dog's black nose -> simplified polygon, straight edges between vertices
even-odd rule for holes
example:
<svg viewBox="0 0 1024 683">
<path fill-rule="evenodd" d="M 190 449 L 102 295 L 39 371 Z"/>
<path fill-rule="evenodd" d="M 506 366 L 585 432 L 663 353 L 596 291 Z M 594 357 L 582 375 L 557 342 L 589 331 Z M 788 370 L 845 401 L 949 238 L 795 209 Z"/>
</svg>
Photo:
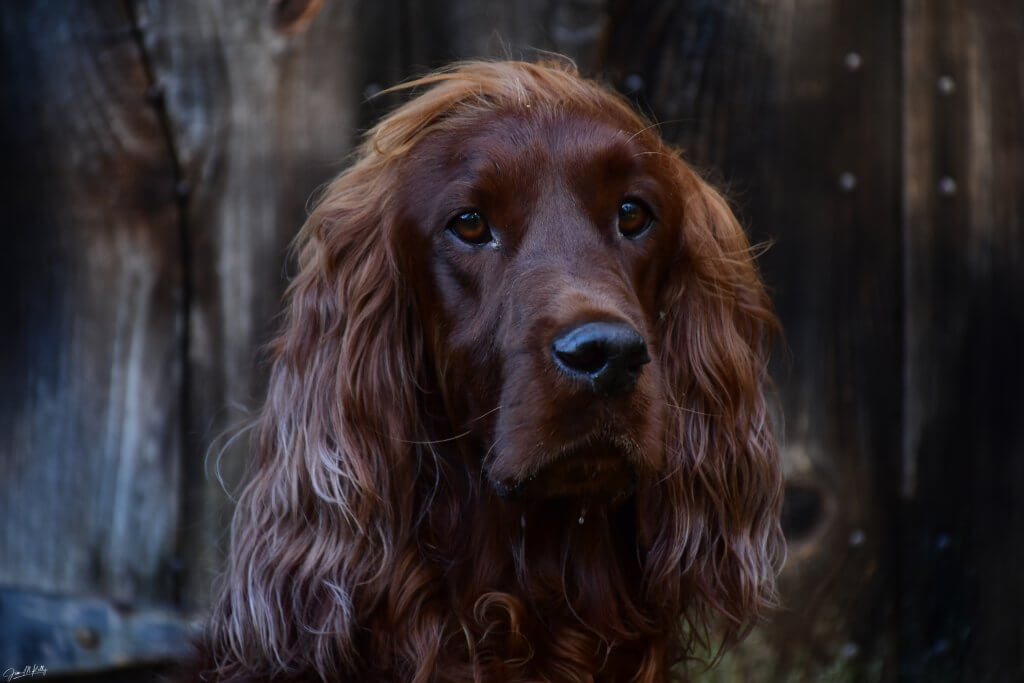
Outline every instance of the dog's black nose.
<svg viewBox="0 0 1024 683">
<path fill-rule="evenodd" d="M 598 393 L 605 395 L 617 395 L 632 392 L 643 365 L 650 361 L 646 345 L 640 334 L 631 326 L 625 323 L 607 322 L 588 322 L 564 332 L 553 340 L 552 351 L 555 362 L 564 372 L 572 377 L 588 381 Z"/>
</svg>

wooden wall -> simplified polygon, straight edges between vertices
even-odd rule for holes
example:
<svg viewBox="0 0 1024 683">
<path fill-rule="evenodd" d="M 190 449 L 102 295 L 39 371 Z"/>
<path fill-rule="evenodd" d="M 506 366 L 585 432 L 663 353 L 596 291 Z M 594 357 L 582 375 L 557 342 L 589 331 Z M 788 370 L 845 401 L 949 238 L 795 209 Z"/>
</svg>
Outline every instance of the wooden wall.
<svg viewBox="0 0 1024 683">
<path fill-rule="evenodd" d="M 1018 0 L 528 0 L 512 3 L 495 0 L 84 0 L 77 2 L 7 2 L 0 5 L 2 179 L 0 201 L 8 247 L 3 250 L 0 428 L 0 667 L 45 664 L 52 670 L 90 670 L 159 658 L 178 647 L 187 619 L 205 606 L 222 552 L 232 487 L 239 479 L 244 453 L 210 444 L 258 403 L 265 377 L 258 350 L 272 328 L 287 274 L 287 248 L 314 190 L 341 169 L 359 133 L 395 101 L 365 98 L 392 83 L 460 57 L 532 55 L 528 48 L 559 51 L 632 97 L 731 197 L 755 239 L 774 242 L 761 262 L 787 333 L 774 368 L 786 420 L 787 530 L 791 545 L 782 580 L 785 608 L 703 681 L 1004 681 L 1024 679 L 1024 580 L 1024 368 L 1024 8 Z"/>
</svg>

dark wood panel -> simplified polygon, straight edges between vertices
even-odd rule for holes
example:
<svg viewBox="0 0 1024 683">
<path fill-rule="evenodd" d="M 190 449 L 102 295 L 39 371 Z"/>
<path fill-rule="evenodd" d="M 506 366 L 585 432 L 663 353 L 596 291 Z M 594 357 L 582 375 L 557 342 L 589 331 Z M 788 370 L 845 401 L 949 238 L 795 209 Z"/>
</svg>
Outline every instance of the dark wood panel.
<svg viewBox="0 0 1024 683">
<path fill-rule="evenodd" d="M 584 73 L 592 74 L 600 68 L 601 49 L 609 31 L 608 3 L 602 0 L 528 0 L 512 3 L 501 0 L 424 0 L 405 4 L 403 14 L 403 41 L 406 46 L 404 64 L 409 75 L 415 75 L 460 59 L 489 58 L 534 59 L 543 51 L 557 52 L 573 59 Z"/>
<path fill-rule="evenodd" d="M 786 332 L 774 371 L 785 416 L 784 456 L 787 473 L 786 529 L 791 548 L 782 577 L 782 610 L 706 680 L 843 680 L 859 674 L 876 678 L 893 670 L 891 552 L 897 540 L 891 517 L 895 500 L 901 401 L 898 385 L 901 364 L 900 125 L 900 18 L 897 4 L 805 1 L 783 5 L 757 2 L 677 3 L 655 1 L 622 3 L 613 14 L 608 68 L 616 83 L 652 112 L 666 136 L 683 146 L 688 159 L 726 189 L 755 239 L 774 243 L 761 262 Z"/>
<path fill-rule="evenodd" d="M 218 456 L 208 445 L 259 405 L 265 379 L 258 349 L 272 330 L 288 272 L 287 247 L 316 188 L 340 170 L 358 134 L 400 98 L 365 98 L 403 79 L 457 59 L 563 52 L 634 99 L 712 180 L 724 186 L 754 238 L 774 242 L 761 262 L 787 332 L 774 369 L 786 418 L 787 530 L 792 546 L 782 579 L 784 609 L 705 680 L 852 680 L 1002 681 L 1023 678 L 1021 625 L 1024 507 L 1017 499 L 1024 476 L 1024 371 L 1015 359 L 1024 345 L 1024 12 L 1016 0 L 867 0 L 725 0 L 344 1 L 127 0 L 122 3 L 10 3 L 0 6 L 4 222 L 11 240 L 1 272 L 6 286 L 0 316 L 15 332 L 0 340 L 0 459 L 6 479 L 0 502 L 0 584 L 54 593 L 99 596 L 109 607 L 172 600 L 184 614 L 206 606 L 232 506 L 216 475 L 232 488 L 247 461 L 244 443 Z"/>
<path fill-rule="evenodd" d="M 1024 592 L 1019 578 L 1024 556 L 1019 540 L 1024 532 L 1024 509 L 1018 489 L 1024 481 L 1024 401 L 1020 393 L 1024 372 L 1017 358 L 1024 347 L 1024 205 L 1021 198 L 1024 185 L 1024 14 L 1018 2 L 973 2 L 908 2 L 907 7 L 905 125 L 905 191 L 907 250 L 907 376 L 903 495 L 905 504 L 901 610 L 904 677 L 914 681 L 1007 681 L 1024 679 L 1019 647 L 1024 631 L 1019 614 Z"/>
<path fill-rule="evenodd" d="M 373 112 L 365 97 L 398 80 L 398 17 L 395 3 L 366 1 L 324 4 L 317 13 L 315 3 L 223 3 L 212 0 L 181 2 L 139 1 L 139 17 L 174 134 L 176 154 L 188 192 L 186 212 L 189 295 L 186 454 L 185 524 L 178 544 L 183 570 L 181 599 L 192 609 L 206 606 L 213 576 L 219 571 L 231 505 L 220 479 L 230 492 L 246 467 L 249 451 L 243 438 L 222 453 L 220 448 L 260 403 L 265 378 L 259 347 L 270 338 L 289 271 L 287 247 L 305 219 L 307 204 L 317 188 L 339 172 L 358 134 Z"/>
<path fill-rule="evenodd" d="M 0 125 L 4 154 L 0 198 L 8 241 L 0 268 L 4 278 L 2 357 L 4 391 L 0 393 L 0 455 L 4 476 L 0 515 L 6 525 L 0 537 L 0 584 L 68 594 L 101 594 L 125 606 L 168 597 L 170 586 L 168 561 L 177 533 L 181 454 L 179 403 L 183 314 L 180 233 L 173 172 L 161 119 L 147 98 L 150 82 L 129 13 L 118 3 L 4 3 L 0 9 L 4 98 Z"/>
</svg>

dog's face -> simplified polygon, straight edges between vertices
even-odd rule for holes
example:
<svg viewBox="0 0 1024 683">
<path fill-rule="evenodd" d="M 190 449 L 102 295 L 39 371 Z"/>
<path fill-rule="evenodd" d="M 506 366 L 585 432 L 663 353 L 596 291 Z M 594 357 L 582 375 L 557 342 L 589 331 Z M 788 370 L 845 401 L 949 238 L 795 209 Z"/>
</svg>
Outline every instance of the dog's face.
<svg viewBox="0 0 1024 683">
<path fill-rule="evenodd" d="M 487 454 L 481 464 L 490 483 L 503 495 L 618 498 L 629 491 L 635 476 L 658 471 L 663 462 L 665 397 L 659 353 L 663 290 L 672 270 L 679 267 L 681 211 L 672 159 L 643 145 L 624 123 L 573 110 L 536 115 L 527 110 L 495 114 L 425 137 L 406 164 L 397 251 L 415 289 L 418 315 L 452 428 Z"/>
</svg>

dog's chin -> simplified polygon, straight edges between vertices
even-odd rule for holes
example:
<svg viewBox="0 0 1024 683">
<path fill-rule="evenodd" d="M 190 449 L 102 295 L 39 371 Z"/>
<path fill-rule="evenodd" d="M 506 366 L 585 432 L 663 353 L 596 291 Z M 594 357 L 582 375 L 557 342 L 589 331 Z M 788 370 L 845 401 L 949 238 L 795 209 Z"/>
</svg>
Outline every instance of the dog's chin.
<svg viewBox="0 0 1024 683">
<path fill-rule="evenodd" d="M 513 499 L 580 499 L 593 502 L 617 503 L 627 499 L 634 492 L 636 480 L 636 469 L 624 452 L 613 444 L 591 444 L 562 452 L 536 471 L 520 480 L 492 480 L 495 489 L 502 498 Z"/>
</svg>

